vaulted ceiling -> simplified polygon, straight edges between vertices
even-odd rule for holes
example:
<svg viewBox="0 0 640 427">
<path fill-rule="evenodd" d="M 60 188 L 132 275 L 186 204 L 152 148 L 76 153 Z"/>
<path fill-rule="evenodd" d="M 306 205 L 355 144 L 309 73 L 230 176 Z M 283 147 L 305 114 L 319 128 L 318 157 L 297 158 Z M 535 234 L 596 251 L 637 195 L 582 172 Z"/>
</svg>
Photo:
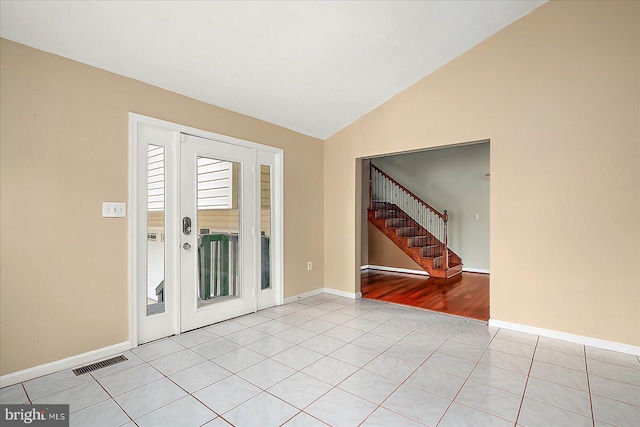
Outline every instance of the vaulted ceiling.
<svg viewBox="0 0 640 427">
<path fill-rule="evenodd" d="M 325 139 L 411 85 L 541 5 L 546 0 L 450 1 L 57 1 L 2 1 L 0 5 L 0 35 L 5 38 L 135 79 L 318 138 Z"/>
</svg>

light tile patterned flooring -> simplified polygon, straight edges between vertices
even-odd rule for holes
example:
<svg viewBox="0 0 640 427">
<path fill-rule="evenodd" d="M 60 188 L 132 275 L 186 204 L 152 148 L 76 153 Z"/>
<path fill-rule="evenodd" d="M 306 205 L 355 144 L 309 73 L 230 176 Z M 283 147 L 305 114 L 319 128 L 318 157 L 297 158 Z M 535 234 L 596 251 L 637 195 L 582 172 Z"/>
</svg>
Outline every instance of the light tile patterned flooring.
<svg viewBox="0 0 640 427">
<path fill-rule="evenodd" d="M 69 369 L 0 390 L 1 403 L 70 403 L 72 426 L 256 426 L 496 426 L 640 426 L 640 360 L 633 356 L 507 330 L 494 329 L 478 321 L 370 300 L 355 300 L 323 294 L 141 346 L 125 353 L 128 361 L 76 377 Z"/>
</svg>

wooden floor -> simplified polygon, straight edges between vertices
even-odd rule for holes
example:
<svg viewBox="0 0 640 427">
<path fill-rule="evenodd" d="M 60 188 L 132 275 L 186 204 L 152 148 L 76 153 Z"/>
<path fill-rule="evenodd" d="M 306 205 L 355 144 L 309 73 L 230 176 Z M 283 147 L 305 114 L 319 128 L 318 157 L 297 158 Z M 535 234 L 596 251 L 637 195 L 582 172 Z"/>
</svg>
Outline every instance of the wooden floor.
<svg viewBox="0 0 640 427">
<path fill-rule="evenodd" d="M 464 272 L 450 279 L 441 279 L 412 274 L 396 273 L 374 270 L 363 270 L 361 274 L 361 287 L 362 297 L 418 307 L 451 314 L 487 321 L 489 317 L 489 287 L 490 275 Z"/>
</svg>

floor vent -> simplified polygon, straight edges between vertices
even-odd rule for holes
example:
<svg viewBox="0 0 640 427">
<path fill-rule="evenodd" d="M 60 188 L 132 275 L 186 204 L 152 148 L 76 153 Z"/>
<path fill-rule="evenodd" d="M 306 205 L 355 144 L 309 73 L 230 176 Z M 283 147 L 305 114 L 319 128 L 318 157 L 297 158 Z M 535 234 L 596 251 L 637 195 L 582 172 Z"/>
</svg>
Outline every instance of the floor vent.
<svg viewBox="0 0 640 427">
<path fill-rule="evenodd" d="M 78 368 L 73 370 L 73 373 L 77 376 L 103 368 L 109 366 L 128 360 L 125 356 L 121 355 L 115 357 L 98 362 L 85 366 Z"/>
</svg>

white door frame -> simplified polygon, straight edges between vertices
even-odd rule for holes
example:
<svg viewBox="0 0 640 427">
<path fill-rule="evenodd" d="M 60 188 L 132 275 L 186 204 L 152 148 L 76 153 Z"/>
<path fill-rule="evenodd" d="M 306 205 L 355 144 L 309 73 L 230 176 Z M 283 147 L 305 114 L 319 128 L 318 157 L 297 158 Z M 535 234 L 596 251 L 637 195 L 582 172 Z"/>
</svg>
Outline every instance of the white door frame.
<svg viewBox="0 0 640 427">
<path fill-rule="evenodd" d="M 278 148 L 186 126 L 134 113 L 129 113 L 129 210 L 128 214 L 129 242 L 128 246 L 129 276 L 129 341 L 132 348 L 137 346 L 139 341 L 138 326 L 138 317 L 141 313 L 138 298 L 138 288 L 141 275 L 141 266 L 139 260 L 141 226 L 146 223 L 146 209 L 143 205 L 147 201 L 139 191 L 141 177 L 140 164 L 138 157 L 138 126 L 142 124 L 157 127 L 170 132 L 175 132 L 177 138 L 182 133 L 235 145 L 252 149 L 255 157 L 259 151 L 271 153 L 275 156 L 276 162 L 272 184 L 274 205 L 272 209 L 273 221 L 273 238 L 272 248 L 274 261 L 271 266 L 272 270 L 272 281 L 276 294 L 276 305 L 282 305 L 284 300 L 283 261 L 283 150 Z M 175 315 L 174 333 L 179 335 L 180 331 L 179 315 Z M 177 304 L 174 310 L 181 305 L 177 300 L 170 304 Z M 166 184 L 176 186 L 176 182 Z M 256 281 L 258 288 L 260 282 Z"/>
</svg>

